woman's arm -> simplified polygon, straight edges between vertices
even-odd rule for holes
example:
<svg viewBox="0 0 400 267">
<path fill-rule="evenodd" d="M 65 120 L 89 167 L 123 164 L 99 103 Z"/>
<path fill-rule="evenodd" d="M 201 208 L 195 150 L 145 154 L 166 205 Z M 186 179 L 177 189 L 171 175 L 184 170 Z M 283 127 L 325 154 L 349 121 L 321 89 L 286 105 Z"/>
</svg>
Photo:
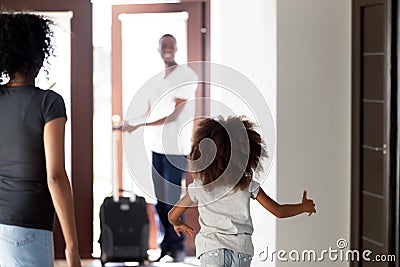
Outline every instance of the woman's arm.
<svg viewBox="0 0 400 267">
<path fill-rule="evenodd" d="M 298 204 L 280 204 L 276 202 L 272 199 L 260 188 L 256 199 L 263 207 L 269 211 L 274 215 L 279 218 L 285 218 L 295 216 L 307 211 L 309 217 L 312 213 L 316 213 L 315 205 L 313 200 L 307 199 L 306 191 L 303 192 L 302 202 Z"/>
<path fill-rule="evenodd" d="M 187 235 L 192 236 L 194 235 L 194 229 L 180 220 L 180 216 L 186 211 L 188 207 L 190 207 L 193 203 L 188 193 L 186 193 L 184 197 L 178 201 L 178 203 L 172 208 L 168 214 L 168 219 L 170 223 L 174 226 L 175 231 L 179 237 L 181 236 L 181 232 Z"/>
<path fill-rule="evenodd" d="M 65 251 L 68 267 L 79 267 L 81 266 L 78 248 L 78 242 L 75 221 L 73 200 L 71 187 L 64 166 L 64 135 L 66 118 L 61 117 L 53 120 L 47 123 L 44 128 L 44 143 L 47 174 L 47 182 L 56 213 L 59 219 L 66 244 L 66 249 Z"/>
</svg>

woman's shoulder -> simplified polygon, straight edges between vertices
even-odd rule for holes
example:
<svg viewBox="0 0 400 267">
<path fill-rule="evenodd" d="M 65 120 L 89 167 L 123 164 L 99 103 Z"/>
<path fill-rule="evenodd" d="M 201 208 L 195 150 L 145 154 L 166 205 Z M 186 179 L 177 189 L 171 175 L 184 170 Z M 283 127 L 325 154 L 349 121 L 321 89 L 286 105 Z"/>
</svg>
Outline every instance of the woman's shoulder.
<svg viewBox="0 0 400 267">
<path fill-rule="evenodd" d="M 61 95 L 53 90 L 51 89 L 43 89 L 39 87 L 33 87 L 33 90 L 35 90 L 40 93 L 46 95 L 53 96 L 57 96 L 61 97 Z"/>
<path fill-rule="evenodd" d="M 62 96 L 58 93 L 54 91 L 51 89 L 43 89 L 39 87 L 30 85 L 25 87 L 26 90 L 25 91 L 29 92 L 33 92 L 34 94 L 39 96 L 41 97 L 45 97 L 62 98 Z"/>
<path fill-rule="evenodd" d="M 42 89 L 38 87 L 34 87 L 33 89 L 36 93 L 43 101 L 44 104 L 49 103 L 57 102 L 64 103 L 64 99 L 63 98 L 59 93 L 54 91 L 50 89 Z"/>
</svg>

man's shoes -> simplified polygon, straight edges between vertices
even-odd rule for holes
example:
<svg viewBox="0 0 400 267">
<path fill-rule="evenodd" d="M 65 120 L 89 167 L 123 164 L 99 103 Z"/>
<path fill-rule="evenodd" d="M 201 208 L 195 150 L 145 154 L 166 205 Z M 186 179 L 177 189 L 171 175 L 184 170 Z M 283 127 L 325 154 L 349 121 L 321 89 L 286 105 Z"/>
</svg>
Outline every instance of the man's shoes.
<svg viewBox="0 0 400 267">
<path fill-rule="evenodd" d="M 175 250 L 171 252 L 170 251 L 170 256 L 172 257 L 174 262 L 183 262 L 185 260 L 186 256 L 185 252 L 182 250 Z"/>
<path fill-rule="evenodd" d="M 158 258 L 154 259 L 153 262 L 157 262 L 161 261 L 161 259 L 165 257 L 167 254 L 167 252 L 165 251 L 161 251 L 161 253 Z"/>
<path fill-rule="evenodd" d="M 147 258 L 149 262 L 154 262 L 158 260 L 159 260 L 161 251 L 161 249 L 148 249 L 147 252 Z"/>
<path fill-rule="evenodd" d="M 186 256 L 185 252 L 182 250 L 176 250 L 172 251 L 167 251 L 169 252 L 162 251 L 160 255 L 154 262 L 183 262 Z"/>
</svg>

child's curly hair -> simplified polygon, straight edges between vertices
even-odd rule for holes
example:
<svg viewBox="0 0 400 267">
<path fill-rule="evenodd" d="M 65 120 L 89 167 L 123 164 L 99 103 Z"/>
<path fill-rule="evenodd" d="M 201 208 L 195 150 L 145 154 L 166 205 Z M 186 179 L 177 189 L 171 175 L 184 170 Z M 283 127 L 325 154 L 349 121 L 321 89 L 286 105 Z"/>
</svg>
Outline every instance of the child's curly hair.
<svg viewBox="0 0 400 267">
<path fill-rule="evenodd" d="M 51 44 L 51 37 L 54 35 L 50 28 L 53 23 L 49 20 L 37 15 L 25 13 L 8 13 L 0 10 L 0 74 L 7 73 L 11 79 L 15 79 L 15 73 L 19 72 L 28 78 L 34 78 L 43 65 L 43 61 L 52 55 L 54 49 Z"/>
<path fill-rule="evenodd" d="M 220 116 L 217 119 L 207 118 L 201 120 L 195 130 L 192 139 L 192 150 L 189 156 L 190 161 L 189 170 L 193 177 L 201 179 L 204 185 L 210 184 L 211 182 L 218 181 L 217 185 L 231 185 L 242 190 L 246 188 L 252 179 L 253 174 L 262 170 L 262 166 L 260 162 L 267 154 L 264 143 L 259 133 L 255 129 L 255 124 L 244 117 L 228 117 L 226 120 Z"/>
</svg>

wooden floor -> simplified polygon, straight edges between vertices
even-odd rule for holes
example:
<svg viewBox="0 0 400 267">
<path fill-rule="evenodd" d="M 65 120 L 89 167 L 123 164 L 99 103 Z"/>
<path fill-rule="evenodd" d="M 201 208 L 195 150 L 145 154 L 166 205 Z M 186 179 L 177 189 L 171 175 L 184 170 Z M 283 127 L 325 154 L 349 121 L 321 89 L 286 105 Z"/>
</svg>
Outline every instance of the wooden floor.
<svg viewBox="0 0 400 267">
<path fill-rule="evenodd" d="M 194 257 L 187 257 L 183 263 L 162 263 L 158 262 L 150 263 L 141 266 L 151 266 L 158 267 L 162 266 L 171 267 L 181 267 L 198 266 L 200 265 L 198 260 Z M 82 267 L 101 267 L 101 263 L 100 260 L 82 260 Z M 108 263 L 104 266 L 109 267 L 114 267 L 133 266 L 140 266 L 136 263 Z M 56 260 L 55 263 L 55 267 L 67 267 L 66 262 L 63 260 Z"/>
</svg>

